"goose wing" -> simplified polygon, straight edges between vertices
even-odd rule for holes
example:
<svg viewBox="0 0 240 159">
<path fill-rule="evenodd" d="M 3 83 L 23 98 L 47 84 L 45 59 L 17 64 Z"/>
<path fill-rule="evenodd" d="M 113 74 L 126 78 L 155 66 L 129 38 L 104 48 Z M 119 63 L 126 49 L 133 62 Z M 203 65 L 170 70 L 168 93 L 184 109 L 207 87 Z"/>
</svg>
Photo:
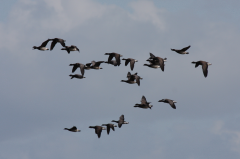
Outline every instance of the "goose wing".
<svg viewBox="0 0 240 159">
<path fill-rule="evenodd" d="M 144 95 L 143 97 L 142 95 L 141 104 L 147 104 L 147 101 Z"/>
<path fill-rule="evenodd" d="M 176 109 L 176 107 L 173 101 L 174 100 L 166 99 L 170 105 L 173 109 Z"/>
<path fill-rule="evenodd" d="M 83 77 L 84 75 L 85 71 L 84 67 L 85 69 L 85 65 L 81 64 L 80 65 L 80 70 L 82 74 Z"/>
<path fill-rule="evenodd" d="M 72 73 L 74 73 L 79 66 L 80 65 L 74 64 L 74 65 L 72 69 Z"/>
<path fill-rule="evenodd" d="M 59 42 L 64 48 L 65 46 L 65 41 L 64 43 L 65 40 L 57 38 L 57 42 Z"/>
<path fill-rule="evenodd" d="M 130 59 L 126 59 L 125 62 L 125 66 L 127 66 L 130 61 Z"/>
<path fill-rule="evenodd" d="M 47 43 L 51 40 L 49 39 L 45 41 L 41 44 L 41 47 L 46 47 Z"/>
<path fill-rule="evenodd" d="M 121 63 L 120 62 L 120 54 L 115 53 L 115 57 L 117 62 L 118 67 Z"/>
<path fill-rule="evenodd" d="M 181 51 L 185 51 L 189 49 L 191 46 L 190 45 L 186 47 L 181 49 Z"/>
<path fill-rule="evenodd" d="M 55 46 L 57 42 L 56 40 L 53 40 L 51 44 L 50 50 L 54 50 L 53 49 Z M 64 45 L 64 47 L 65 47 L 65 46 Z"/>
<path fill-rule="evenodd" d="M 206 62 L 202 62 L 202 68 L 204 76 L 207 77 L 208 73 L 208 64 Z"/>
<path fill-rule="evenodd" d="M 130 65 L 131 70 L 135 69 L 134 68 L 135 61 L 136 60 L 132 59 L 131 58 Z"/>
</svg>

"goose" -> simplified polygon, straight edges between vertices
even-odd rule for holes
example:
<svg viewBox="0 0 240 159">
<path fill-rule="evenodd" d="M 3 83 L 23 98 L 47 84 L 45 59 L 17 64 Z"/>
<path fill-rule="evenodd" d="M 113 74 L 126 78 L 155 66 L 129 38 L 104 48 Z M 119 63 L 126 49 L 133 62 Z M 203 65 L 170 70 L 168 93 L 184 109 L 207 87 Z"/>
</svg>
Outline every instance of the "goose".
<svg viewBox="0 0 240 159">
<path fill-rule="evenodd" d="M 191 63 L 195 64 L 195 68 L 199 66 L 199 65 L 203 65 L 202 66 L 203 73 L 205 77 L 206 78 L 208 74 L 208 65 L 213 65 L 211 63 L 204 61 L 196 61 L 198 62 L 193 62 Z"/>
<path fill-rule="evenodd" d="M 47 39 L 49 40 L 44 41 L 41 45 L 37 47 L 38 46 L 33 46 L 33 50 L 36 49 L 43 51 L 48 50 L 50 49 L 46 48 L 47 43 L 51 40 Z"/>
<path fill-rule="evenodd" d="M 118 66 L 116 60 L 111 60 L 110 62 L 106 61 L 105 63 L 111 64 L 115 66 Z M 120 62 L 120 64 L 121 64 L 121 63 Z"/>
<path fill-rule="evenodd" d="M 141 77 L 136 74 L 138 73 L 133 74 L 132 75 L 129 71 L 127 75 L 128 80 L 121 80 L 121 82 L 125 82 L 131 84 L 137 83 L 138 85 L 139 87 L 140 85 L 140 79 L 144 79 L 142 78 Z"/>
<path fill-rule="evenodd" d="M 116 60 L 117 62 L 118 67 L 121 63 L 120 62 L 120 57 L 121 57 L 123 56 L 117 53 L 113 52 L 111 53 L 105 53 L 105 55 L 109 55 L 108 61 L 110 64 L 110 62 L 114 56 Z"/>
<path fill-rule="evenodd" d="M 114 131 L 115 131 L 114 128 L 114 127 L 118 127 L 115 125 L 110 123 L 108 124 L 102 124 L 102 126 L 106 126 L 107 128 L 107 132 L 108 136 L 110 132 L 110 128 Z"/>
<path fill-rule="evenodd" d="M 185 52 L 191 47 L 190 45 L 186 47 L 181 49 L 182 50 L 172 49 L 171 50 L 183 55 L 184 54 L 189 54 L 189 52 Z"/>
<path fill-rule="evenodd" d="M 64 128 L 64 130 L 67 130 L 73 132 L 80 132 L 82 130 L 78 130 L 76 126 L 71 127 L 73 128 L 67 129 L 69 128 Z"/>
<path fill-rule="evenodd" d="M 146 98 L 144 97 L 146 96 L 142 96 L 141 103 L 142 104 L 135 104 L 134 108 L 135 107 L 137 107 L 145 109 L 149 108 L 152 109 L 150 108 L 154 106 L 149 104 L 152 102 L 147 102 Z"/>
<path fill-rule="evenodd" d="M 47 40 L 52 41 L 51 45 L 50 50 L 54 50 L 53 49 L 58 41 L 64 48 L 65 46 L 65 40 L 59 38 L 55 38 L 53 39 L 49 39 Z"/>
<path fill-rule="evenodd" d="M 68 75 L 72 78 L 70 79 L 76 78 L 80 79 L 85 78 L 87 78 L 82 76 L 84 75 L 76 74 L 74 75 Z"/>
<path fill-rule="evenodd" d="M 160 102 L 169 103 L 172 108 L 175 109 L 176 109 L 176 107 L 174 103 L 178 103 L 177 102 L 170 99 L 164 99 L 157 101 Z"/>
<path fill-rule="evenodd" d="M 95 134 L 99 135 L 98 136 L 99 139 L 101 136 L 101 134 L 102 130 L 106 130 L 107 129 L 101 126 L 89 126 L 89 128 L 94 128 L 95 130 Z"/>
<path fill-rule="evenodd" d="M 78 67 L 79 67 L 83 77 L 85 70 L 84 72 L 85 66 L 86 65 L 79 63 L 74 63 L 76 64 L 71 64 L 68 66 L 73 66 L 72 71 L 73 74 Z"/>
<path fill-rule="evenodd" d="M 118 121 L 112 120 L 112 122 L 114 122 L 118 123 L 118 127 L 121 128 L 122 124 L 129 124 L 129 122 L 124 121 L 124 115 L 121 115 Z"/>
<path fill-rule="evenodd" d="M 93 61 L 91 62 L 92 66 L 91 64 L 90 69 L 96 69 L 99 70 L 97 69 L 102 69 L 100 66 L 101 63 L 104 63 L 104 61 L 99 61 L 97 62 Z"/>
<path fill-rule="evenodd" d="M 150 64 L 144 64 L 144 66 L 147 66 L 153 68 L 161 68 L 162 71 L 164 71 L 164 66 L 166 65 L 163 63 L 167 61 L 167 58 L 164 58 L 164 59 L 160 57 L 157 57 L 151 53 L 150 54 L 150 58 L 146 61 L 149 61 Z"/>
<path fill-rule="evenodd" d="M 121 60 L 125 60 L 125 66 L 127 66 L 130 61 L 130 67 L 133 72 L 135 62 L 137 62 L 139 61 L 131 58 L 125 59 L 124 58 Z"/>
<path fill-rule="evenodd" d="M 70 54 L 70 51 L 76 51 L 80 52 L 78 48 L 77 47 L 77 46 L 72 45 L 70 46 L 66 46 L 60 50 L 65 50 L 69 53 L 67 54 Z"/>
</svg>

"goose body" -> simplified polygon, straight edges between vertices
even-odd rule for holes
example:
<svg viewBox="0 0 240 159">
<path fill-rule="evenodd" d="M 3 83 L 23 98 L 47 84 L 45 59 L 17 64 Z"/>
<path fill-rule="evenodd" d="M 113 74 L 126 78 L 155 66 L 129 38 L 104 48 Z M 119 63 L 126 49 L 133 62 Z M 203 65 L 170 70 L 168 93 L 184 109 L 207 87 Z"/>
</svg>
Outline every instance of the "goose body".
<svg viewBox="0 0 240 159">
<path fill-rule="evenodd" d="M 176 109 L 176 107 L 174 103 L 178 103 L 177 102 L 170 99 L 161 99 L 163 100 L 159 100 L 158 102 L 162 102 L 170 104 L 170 106 L 174 109 Z"/>
<path fill-rule="evenodd" d="M 66 50 L 68 53 L 69 55 L 70 51 L 76 51 L 80 52 L 80 51 L 77 47 L 77 46 L 72 45 L 70 46 L 66 46 L 60 50 Z"/>
<path fill-rule="evenodd" d="M 121 63 L 120 62 L 120 57 L 121 57 L 123 56 L 117 53 L 113 52 L 111 53 L 105 53 L 105 55 L 109 55 L 108 60 L 109 64 L 110 62 L 111 61 L 113 57 L 115 57 L 118 67 Z"/>
<path fill-rule="evenodd" d="M 110 62 L 108 61 L 104 62 L 115 66 L 119 66 L 118 65 L 116 60 L 111 60 Z M 121 63 L 120 62 L 120 64 L 121 64 Z"/>
<path fill-rule="evenodd" d="M 73 75 L 68 75 L 72 78 L 70 79 L 76 78 L 80 79 L 85 78 L 87 77 L 83 77 L 83 76 L 79 74 L 75 74 Z"/>
<path fill-rule="evenodd" d="M 135 104 L 134 108 L 135 107 L 137 107 L 145 109 L 150 108 L 150 109 L 154 106 L 149 104 L 152 102 L 147 102 L 146 98 L 144 97 L 146 96 L 142 96 L 141 103 L 142 104 Z"/>
<path fill-rule="evenodd" d="M 47 39 L 49 40 L 44 41 L 41 45 L 37 47 L 38 46 L 33 46 L 33 49 L 37 49 L 43 51 L 49 50 L 50 49 L 46 48 L 47 43 L 51 40 Z"/>
<path fill-rule="evenodd" d="M 121 115 L 118 121 L 112 120 L 112 122 L 114 122 L 118 123 L 118 127 L 121 128 L 122 124 L 129 124 L 129 122 L 124 121 L 125 119 L 124 120 L 124 115 Z"/>
<path fill-rule="evenodd" d="M 141 77 L 136 74 L 138 73 L 133 74 L 132 75 L 129 71 L 127 75 L 128 80 L 121 80 L 121 82 L 125 82 L 131 84 L 137 83 L 138 85 L 139 87 L 140 85 L 140 79 L 144 79 L 142 78 Z"/>
<path fill-rule="evenodd" d="M 129 59 L 123 59 L 121 60 L 125 60 L 125 66 L 127 66 L 130 61 L 130 67 L 133 72 L 135 62 L 137 62 L 139 61 L 131 58 L 127 58 Z"/>
<path fill-rule="evenodd" d="M 189 52 L 185 52 L 192 46 L 188 45 L 190 46 L 183 48 L 179 50 L 175 49 L 171 49 L 171 50 L 176 52 L 180 54 L 189 54 Z"/>
<path fill-rule="evenodd" d="M 144 66 L 147 66 L 151 68 L 161 68 L 162 71 L 164 71 L 164 66 L 166 65 L 163 63 L 167 61 L 167 58 L 164 58 L 164 59 L 160 57 L 157 57 L 151 53 L 150 52 L 150 57 L 147 61 L 151 64 L 144 64 Z"/>
<path fill-rule="evenodd" d="M 102 126 L 106 126 L 107 128 L 107 133 L 109 136 L 110 130 L 111 128 L 114 132 L 115 131 L 114 127 L 118 127 L 116 125 L 112 124 L 108 123 L 110 124 L 102 124 Z"/>
<path fill-rule="evenodd" d="M 195 68 L 199 66 L 199 65 L 203 65 L 202 66 L 203 73 L 205 77 L 206 78 L 208 74 L 208 66 L 213 64 L 210 63 L 205 61 L 196 61 L 198 62 L 193 62 L 191 63 L 195 64 Z"/>
<path fill-rule="evenodd" d="M 64 128 L 64 130 L 67 130 L 73 132 L 80 132 L 82 130 L 78 130 L 76 126 L 73 126 L 73 127 L 69 129 L 70 128 Z"/>
<path fill-rule="evenodd" d="M 101 126 L 89 126 L 89 128 L 94 128 L 95 130 L 95 135 L 96 133 L 99 139 L 101 136 L 102 129 L 103 130 L 107 129 Z"/>
<path fill-rule="evenodd" d="M 91 64 L 90 69 L 96 69 L 97 70 L 102 69 L 100 66 L 101 63 L 104 63 L 104 61 L 97 61 L 99 62 L 92 61 Z"/>
<path fill-rule="evenodd" d="M 73 66 L 72 71 L 73 74 L 78 67 L 80 68 L 80 72 L 82 73 L 82 77 L 84 75 L 85 71 L 84 72 L 85 66 L 86 65 L 79 63 L 74 63 L 76 64 L 71 64 L 68 66 Z"/>
</svg>

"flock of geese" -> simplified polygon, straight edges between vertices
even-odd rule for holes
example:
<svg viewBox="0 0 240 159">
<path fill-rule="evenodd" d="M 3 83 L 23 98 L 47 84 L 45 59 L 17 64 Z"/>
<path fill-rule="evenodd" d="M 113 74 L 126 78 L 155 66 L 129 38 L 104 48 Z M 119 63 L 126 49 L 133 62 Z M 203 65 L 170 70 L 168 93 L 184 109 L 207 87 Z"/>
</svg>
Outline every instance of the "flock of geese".
<svg viewBox="0 0 240 159">
<path fill-rule="evenodd" d="M 93 61 L 90 63 L 84 64 L 86 65 L 79 63 L 71 64 L 68 66 L 73 66 L 72 69 L 72 73 L 73 73 L 78 69 L 76 68 L 80 68 L 81 75 L 79 74 L 73 74 L 75 75 L 70 74 L 71 79 L 76 78 L 80 79 L 85 78 L 84 76 L 85 70 L 96 69 L 96 70 L 103 69 L 100 67 L 101 63 L 105 63 L 110 64 L 116 66 L 120 66 L 121 62 L 120 56 L 121 57 L 123 56 L 117 53 L 113 52 L 111 53 L 106 53 L 104 54 L 109 56 L 107 61 Z M 59 38 L 55 38 L 53 39 L 49 39 L 45 41 L 39 46 L 33 46 L 33 49 L 37 49 L 43 51 L 49 50 L 46 46 L 50 40 L 51 41 L 52 41 L 50 48 L 50 50 L 54 50 L 53 49 L 57 43 L 60 43 L 64 48 L 60 49 L 62 50 L 66 50 L 69 55 L 71 51 L 76 51 L 80 52 L 76 45 L 75 47 L 74 45 L 68 46 L 65 45 L 65 40 Z M 154 69 L 161 68 L 162 71 L 164 71 L 165 64 L 163 63 L 167 61 L 167 58 L 164 58 L 158 57 L 150 53 L 150 57 L 146 60 L 150 63 L 143 66 L 147 66 Z M 100 138 L 102 130 L 107 130 L 107 134 L 109 134 L 111 129 L 115 132 L 114 127 L 117 127 L 116 125 L 110 123 L 108 124 L 102 124 L 102 126 L 89 126 L 89 128 L 91 128 L 95 129 L 95 133 L 99 136 L 97 137 Z M 137 73 L 133 74 L 132 75 L 129 71 L 127 75 L 127 80 L 121 80 L 121 82 L 125 82 L 131 84 L 138 84 L 139 87 L 140 85 L 140 80 L 143 79 Z M 195 68 L 199 66 L 200 65 L 202 65 L 202 68 L 204 77 L 207 77 L 208 73 L 208 66 L 212 64 L 211 63 L 204 61 L 197 61 L 191 63 L 195 64 Z M 145 109 L 150 109 L 154 106 L 149 104 L 152 102 L 147 102 L 146 97 L 142 95 L 141 104 L 135 104 L 134 108 L 135 107 L 137 107 Z M 125 60 L 125 66 L 127 66 L 130 62 L 130 68 L 133 72 L 135 62 L 138 62 L 138 60 L 131 58 L 124 59 L 124 58 L 121 60 Z M 163 99 L 157 102 L 161 102 L 168 103 L 173 109 L 177 109 L 174 103 L 178 103 L 176 101 L 169 99 Z M 184 54 L 188 54 L 190 53 L 186 51 L 192 46 L 188 46 L 179 50 L 175 49 L 171 49 L 171 50 L 176 52 L 176 53 L 184 55 Z M 114 122 L 118 123 L 118 128 L 121 128 L 122 124 L 127 124 L 130 122 L 126 122 L 124 118 L 124 115 L 121 115 L 118 121 L 114 120 L 111 121 Z M 67 130 L 73 132 L 80 132 L 80 130 L 78 130 L 76 126 L 71 127 L 73 128 L 66 128 L 63 130 Z M 115 58 L 115 60 L 111 59 Z"/>
</svg>

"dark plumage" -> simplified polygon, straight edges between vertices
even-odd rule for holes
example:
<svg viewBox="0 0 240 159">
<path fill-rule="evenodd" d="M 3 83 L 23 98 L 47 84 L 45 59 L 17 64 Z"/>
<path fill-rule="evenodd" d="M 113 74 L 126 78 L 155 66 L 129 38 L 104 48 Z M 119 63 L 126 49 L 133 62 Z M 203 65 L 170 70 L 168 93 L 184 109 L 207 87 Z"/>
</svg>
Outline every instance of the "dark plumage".
<svg viewBox="0 0 240 159">
<path fill-rule="evenodd" d="M 117 53 L 113 52 L 111 53 L 105 53 L 105 55 L 109 55 L 108 61 L 110 64 L 110 60 L 111 61 L 113 57 L 115 57 L 118 67 L 121 63 L 120 62 L 120 57 L 121 57 L 123 56 Z"/>
<path fill-rule="evenodd" d="M 43 51 L 48 50 L 50 49 L 46 48 L 47 43 L 51 40 L 49 39 L 45 41 L 41 44 L 41 45 L 37 47 L 38 46 L 33 46 L 33 49 L 37 49 Z"/>
<path fill-rule="evenodd" d="M 132 75 L 129 71 L 127 75 L 128 80 L 121 80 L 121 82 L 125 82 L 131 84 L 137 83 L 138 85 L 139 87 L 140 85 L 140 79 L 144 79 L 142 78 L 141 77 L 136 74 L 138 73 L 133 74 Z"/>
<path fill-rule="evenodd" d="M 203 65 L 202 66 L 203 73 L 205 77 L 206 78 L 208 74 L 208 65 L 212 65 L 212 64 L 205 61 L 196 61 L 198 62 L 193 62 L 191 63 L 195 64 L 195 68 L 199 66 L 199 65 Z"/>
<path fill-rule="evenodd" d="M 105 130 L 105 128 L 100 126 L 89 126 L 89 128 L 94 128 L 95 130 L 95 134 L 99 135 L 98 136 L 99 139 L 101 136 L 102 129 L 103 130 Z"/>
<path fill-rule="evenodd" d="M 118 127 L 121 128 L 122 124 L 129 124 L 129 122 L 124 121 L 125 119 L 124 120 L 124 115 L 121 115 L 118 121 L 112 120 L 112 122 L 114 122 L 118 123 Z"/>
<path fill-rule="evenodd" d="M 91 64 L 90 69 L 102 69 L 100 66 L 100 64 L 104 62 L 105 61 L 97 61 L 99 62 L 92 61 Z"/>
<path fill-rule="evenodd" d="M 80 79 L 85 78 L 87 77 L 83 77 L 83 76 L 79 74 L 75 74 L 73 75 L 68 75 L 72 78 L 70 79 L 76 78 Z"/>
<path fill-rule="evenodd" d="M 157 101 L 160 102 L 169 103 L 172 108 L 175 109 L 176 109 L 176 107 L 174 103 L 178 103 L 177 102 L 170 99 L 164 99 Z"/>
<path fill-rule="evenodd" d="M 67 130 L 73 132 L 80 132 L 82 130 L 78 130 L 76 126 L 73 126 L 73 127 L 69 129 L 70 128 L 64 128 L 64 130 Z"/>
<path fill-rule="evenodd" d="M 127 66 L 130 61 L 130 67 L 133 72 L 135 62 L 137 62 L 139 61 L 131 58 L 127 58 L 129 59 L 123 59 L 121 60 L 125 60 L 125 66 Z"/>
<path fill-rule="evenodd" d="M 72 45 L 70 46 L 66 46 L 60 50 L 66 50 L 68 53 L 69 55 L 70 51 L 76 51 L 80 52 L 78 48 L 77 47 L 77 46 Z"/>
<path fill-rule="evenodd" d="M 135 107 L 137 107 L 145 109 L 149 108 L 152 109 L 150 108 L 154 106 L 149 104 L 152 102 L 147 102 L 146 98 L 144 97 L 146 96 L 142 96 L 141 103 L 142 104 L 135 104 L 134 108 Z"/>
<path fill-rule="evenodd" d="M 71 64 L 68 66 L 73 66 L 72 71 L 73 74 L 78 67 L 80 68 L 80 71 L 82 74 L 83 77 L 85 72 L 84 69 L 85 69 L 85 65 L 80 63 L 74 63 L 76 64 Z"/>
<path fill-rule="evenodd" d="M 51 45 L 50 50 L 54 50 L 53 49 L 58 41 L 64 48 L 65 46 L 65 40 L 59 38 L 55 38 L 53 39 L 49 39 L 47 40 L 52 41 Z"/>
<path fill-rule="evenodd" d="M 171 49 L 171 50 L 176 52 L 180 54 L 189 54 L 189 52 L 185 52 L 192 46 L 188 45 L 190 46 L 183 48 L 180 50 L 175 49 Z"/>
<path fill-rule="evenodd" d="M 108 136 L 110 132 L 110 128 L 114 131 L 115 131 L 114 128 L 114 127 L 118 127 L 116 125 L 112 124 L 108 123 L 110 124 L 102 124 L 102 126 L 106 126 L 107 128 L 107 132 Z"/>
<path fill-rule="evenodd" d="M 168 58 L 164 58 L 164 59 L 160 57 L 157 57 L 151 53 L 150 54 L 150 58 L 146 61 L 149 61 L 150 64 L 144 64 L 144 66 L 147 66 L 153 68 L 159 68 L 160 67 L 163 72 L 164 70 L 165 63 L 164 65 L 164 63 L 167 59 Z"/>
<path fill-rule="evenodd" d="M 115 61 L 117 60 L 111 60 L 110 62 L 106 61 L 105 63 L 111 64 L 115 66 L 118 66 L 117 62 Z M 121 64 L 121 63 L 120 62 L 120 64 Z"/>
</svg>

